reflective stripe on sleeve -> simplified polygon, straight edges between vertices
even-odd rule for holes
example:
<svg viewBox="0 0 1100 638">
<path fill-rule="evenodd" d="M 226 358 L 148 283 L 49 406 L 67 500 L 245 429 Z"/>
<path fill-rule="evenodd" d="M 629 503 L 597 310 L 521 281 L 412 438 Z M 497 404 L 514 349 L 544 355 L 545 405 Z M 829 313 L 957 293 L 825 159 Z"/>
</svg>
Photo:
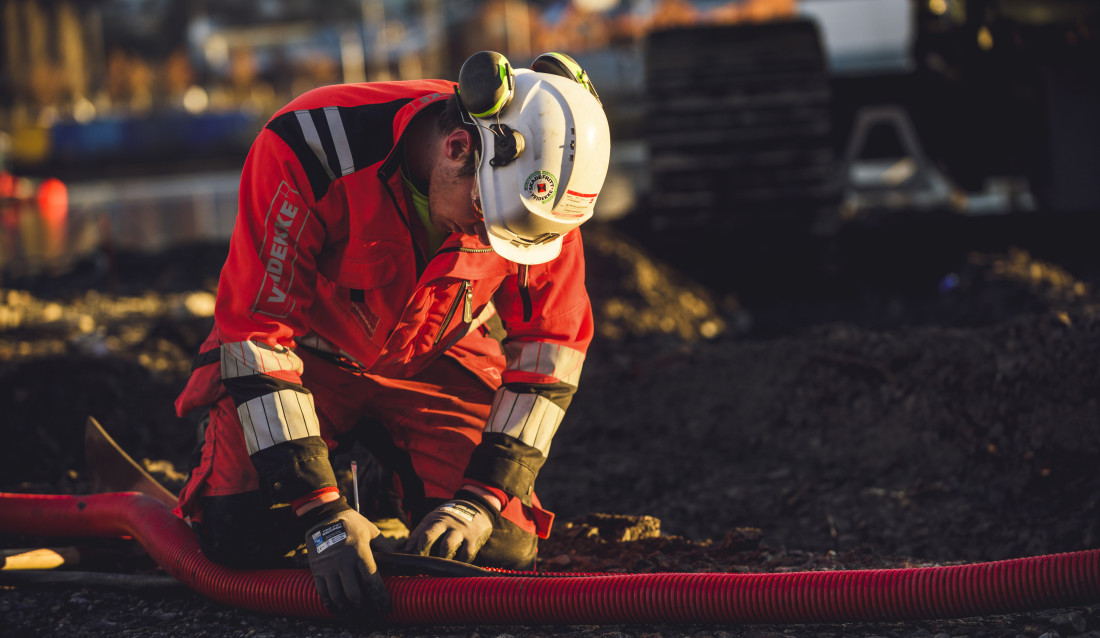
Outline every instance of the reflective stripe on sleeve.
<svg viewBox="0 0 1100 638">
<path fill-rule="evenodd" d="M 510 342 L 503 347 L 508 361 L 506 370 L 542 375 L 573 384 L 577 383 L 584 360 L 584 353 L 566 346 L 542 342 Z"/>
<path fill-rule="evenodd" d="M 264 344 L 249 341 L 221 344 L 221 379 L 229 379 L 248 376 L 256 374 L 265 374 L 273 376 L 286 377 L 286 373 L 300 376 L 303 369 L 302 360 L 289 348 L 273 348 Z"/>
<path fill-rule="evenodd" d="M 276 392 L 260 396 L 241 404 L 237 409 L 242 425 L 247 448 L 250 455 L 283 442 L 313 436 L 320 436 L 319 424 L 312 395 L 290 389 L 285 389 Z"/>
<path fill-rule="evenodd" d="M 501 433 L 511 436 L 526 444 L 538 449 L 545 457 L 548 453 L 552 439 L 565 414 L 564 410 L 546 397 L 536 393 L 518 393 L 502 387 L 497 390 L 486 426 L 484 431 Z"/>
</svg>

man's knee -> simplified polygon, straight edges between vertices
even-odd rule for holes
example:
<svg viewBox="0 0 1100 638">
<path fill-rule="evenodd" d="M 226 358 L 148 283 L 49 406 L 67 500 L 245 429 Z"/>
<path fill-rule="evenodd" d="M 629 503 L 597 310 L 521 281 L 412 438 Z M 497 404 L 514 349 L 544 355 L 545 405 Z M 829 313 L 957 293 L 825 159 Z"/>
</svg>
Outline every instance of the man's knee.
<svg viewBox="0 0 1100 638">
<path fill-rule="evenodd" d="M 528 571 L 534 569 L 537 552 L 537 536 L 522 529 L 513 522 L 505 518 L 500 518 L 488 540 L 475 557 L 474 564 L 479 566 L 522 571 Z"/>
<path fill-rule="evenodd" d="M 280 566 L 302 541 L 303 535 L 297 520 L 288 507 L 269 508 L 264 505 L 258 491 L 239 494 L 203 497 L 201 520 L 194 522 L 193 527 L 203 553 L 212 561 L 234 568 L 260 568 Z"/>
</svg>

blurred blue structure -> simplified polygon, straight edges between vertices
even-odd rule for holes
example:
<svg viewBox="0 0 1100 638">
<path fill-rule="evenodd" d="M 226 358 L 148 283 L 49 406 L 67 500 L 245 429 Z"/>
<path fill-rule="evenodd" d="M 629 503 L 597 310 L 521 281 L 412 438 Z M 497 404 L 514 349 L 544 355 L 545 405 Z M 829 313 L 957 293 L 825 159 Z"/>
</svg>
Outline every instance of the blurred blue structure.
<svg viewBox="0 0 1100 638">
<path fill-rule="evenodd" d="M 227 154 L 236 155 L 250 144 L 259 123 L 254 115 L 241 111 L 192 114 L 181 111 L 164 111 L 129 117 L 116 115 L 95 119 L 86 123 L 72 122 L 60 122 L 49 128 L 53 162 L 64 164 L 113 162 L 132 165 L 134 159 L 173 158 L 180 160 L 187 158 L 221 157 Z"/>
</svg>

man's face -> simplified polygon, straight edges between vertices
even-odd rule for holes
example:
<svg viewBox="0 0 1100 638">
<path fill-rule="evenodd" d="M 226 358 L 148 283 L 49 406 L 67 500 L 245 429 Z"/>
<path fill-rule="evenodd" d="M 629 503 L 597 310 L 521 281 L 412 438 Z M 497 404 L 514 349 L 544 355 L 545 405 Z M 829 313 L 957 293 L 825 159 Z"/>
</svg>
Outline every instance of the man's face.
<svg viewBox="0 0 1100 638">
<path fill-rule="evenodd" d="M 465 159 L 461 151 L 457 151 L 457 145 L 452 145 L 446 149 L 440 160 L 434 165 L 429 184 L 429 221 L 437 230 L 447 233 L 456 232 L 468 235 L 478 235 L 483 243 L 488 245 L 488 238 L 480 209 L 480 196 L 474 175 L 464 176 L 459 174 Z M 472 152 L 468 146 L 466 152 Z"/>
</svg>

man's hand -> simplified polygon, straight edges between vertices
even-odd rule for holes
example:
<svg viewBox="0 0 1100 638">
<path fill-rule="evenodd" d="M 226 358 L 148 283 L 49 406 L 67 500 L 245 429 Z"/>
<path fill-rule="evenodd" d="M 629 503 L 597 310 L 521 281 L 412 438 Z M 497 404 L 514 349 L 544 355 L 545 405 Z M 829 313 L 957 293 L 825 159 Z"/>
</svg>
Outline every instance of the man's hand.
<svg viewBox="0 0 1100 638">
<path fill-rule="evenodd" d="M 453 499 L 441 505 L 427 515 L 410 535 L 408 542 L 408 551 L 424 556 L 433 556 L 471 563 L 491 535 L 494 524 L 499 517 L 499 511 L 482 496 L 461 489 Z"/>
<path fill-rule="evenodd" d="M 376 565 L 370 546 L 371 541 L 380 535 L 378 528 L 368 520 L 350 508 L 344 499 L 340 499 L 307 512 L 304 518 L 310 526 L 305 539 L 310 567 L 317 590 L 324 604 L 334 613 L 341 614 L 357 610 L 379 619 L 389 608 L 389 598 Z"/>
</svg>

